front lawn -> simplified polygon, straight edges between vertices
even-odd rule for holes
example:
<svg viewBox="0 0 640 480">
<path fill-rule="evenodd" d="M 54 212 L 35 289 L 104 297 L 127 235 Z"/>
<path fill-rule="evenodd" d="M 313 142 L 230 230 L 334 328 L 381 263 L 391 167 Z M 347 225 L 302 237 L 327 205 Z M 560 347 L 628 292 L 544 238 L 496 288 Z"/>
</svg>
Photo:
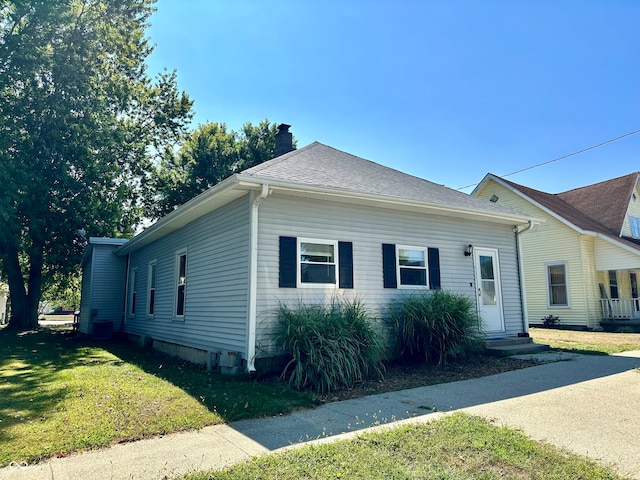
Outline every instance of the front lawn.
<svg viewBox="0 0 640 480">
<path fill-rule="evenodd" d="M 633 350 L 640 350 L 640 334 L 630 333 L 594 332 L 557 329 L 530 328 L 529 334 L 535 342 L 549 345 L 551 348 L 580 353 L 602 354 L 603 355 L 623 352 Z"/>
<path fill-rule="evenodd" d="M 459 413 L 426 424 L 407 425 L 376 433 L 370 432 L 356 438 L 318 446 L 309 446 L 279 454 L 256 458 L 221 472 L 201 472 L 187 476 L 188 480 L 223 479 L 277 479 L 281 480 L 357 478 L 376 479 L 505 479 L 580 479 L 584 480 L 609 479 L 622 479 L 610 469 L 599 465 L 595 462 L 544 443 L 532 441 L 519 431 L 494 425 L 481 418 Z"/>
<path fill-rule="evenodd" d="M 107 446 L 115 442 L 132 440 L 246 418 L 285 414 L 299 408 L 309 408 L 318 403 L 311 394 L 293 391 L 285 384 L 268 384 L 211 373 L 203 369 L 151 350 L 141 350 L 132 345 L 114 340 L 100 343 L 75 338 L 68 329 L 43 329 L 40 331 L 19 335 L 0 330 L 0 467 L 13 462 L 31 462 L 77 450 Z"/>
</svg>

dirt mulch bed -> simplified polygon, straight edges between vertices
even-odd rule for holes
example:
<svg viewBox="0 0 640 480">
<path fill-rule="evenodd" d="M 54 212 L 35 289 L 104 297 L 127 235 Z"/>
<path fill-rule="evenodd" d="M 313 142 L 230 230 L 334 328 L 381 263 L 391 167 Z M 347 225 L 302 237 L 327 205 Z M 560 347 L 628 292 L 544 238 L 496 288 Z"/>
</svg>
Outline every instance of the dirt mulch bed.
<svg viewBox="0 0 640 480">
<path fill-rule="evenodd" d="M 320 398 L 323 403 L 363 397 L 363 396 L 407 389 L 424 386 L 458 381 L 481 377 L 534 366 L 541 363 L 534 360 L 524 360 L 507 357 L 496 357 L 483 355 L 462 363 L 451 363 L 443 367 L 423 364 L 393 364 L 387 365 L 383 380 L 368 380 L 361 384 L 349 389 L 333 392 Z"/>
</svg>

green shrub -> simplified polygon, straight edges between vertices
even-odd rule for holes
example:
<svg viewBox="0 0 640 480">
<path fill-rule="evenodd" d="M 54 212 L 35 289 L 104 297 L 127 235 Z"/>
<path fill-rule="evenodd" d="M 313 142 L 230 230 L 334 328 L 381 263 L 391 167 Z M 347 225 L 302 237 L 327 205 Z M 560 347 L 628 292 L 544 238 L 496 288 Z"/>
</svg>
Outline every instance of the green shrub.
<svg viewBox="0 0 640 480">
<path fill-rule="evenodd" d="M 484 340 L 481 330 L 481 324 L 471 300 L 466 296 L 440 290 L 434 291 L 425 291 L 397 298 L 391 305 L 390 312 L 392 321 L 394 325 L 399 356 L 404 359 L 422 357 L 429 363 L 446 364 L 447 360 L 464 358 L 471 354 L 484 350 Z"/>
<path fill-rule="evenodd" d="M 289 379 L 290 385 L 297 389 L 309 389 L 322 394 L 342 388 L 348 388 L 370 376 L 376 375 L 381 377 L 383 373 L 381 338 L 373 326 L 372 319 L 361 302 L 357 299 L 351 301 L 334 298 L 328 304 L 318 305 L 306 305 L 300 302 L 294 307 L 289 307 L 281 303 L 278 309 L 280 337 L 285 353 L 292 357 L 283 371 L 281 377 Z"/>
</svg>

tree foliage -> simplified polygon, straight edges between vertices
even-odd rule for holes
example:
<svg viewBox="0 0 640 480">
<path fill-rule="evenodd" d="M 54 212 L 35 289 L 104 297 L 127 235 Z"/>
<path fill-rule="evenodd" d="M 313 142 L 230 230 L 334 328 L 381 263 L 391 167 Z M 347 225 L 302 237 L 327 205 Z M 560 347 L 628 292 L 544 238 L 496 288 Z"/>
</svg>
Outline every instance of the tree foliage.
<svg viewBox="0 0 640 480">
<path fill-rule="evenodd" d="M 186 139 L 177 153 L 166 150 L 152 181 L 150 190 L 152 194 L 147 200 L 147 214 L 149 218 L 160 218 L 197 195 L 235 173 L 263 162 L 274 157 L 275 136 L 277 132 L 276 123 L 271 123 L 266 119 L 254 126 L 249 122 L 244 124 L 240 132 L 228 131 L 226 124 L 213 122 L 201 125 Z"/>
<path fill-rule="evenodd" d="M 77 268 L 85 241 L 75 233 L 83 228 L 89 236 L 121 236 L 131 232 L 142 211 L 137 199 L 142 193 L 153 157 L 180 139 L 191 116 L 191 100 L 177 89 L 175 73 L 163 73 L 153 80 L 147 75 L 144 62 L 152 49 L 144 33 L 153 9 L 151 0 L 17 0 L 0 2 L 0 168 L 4 183 L 0 193 L 0 265 L 9 283 L 12 309 L 11 324 L 21 329 L 37 327 L 37 309 L 42 289 L 57 275 L 63 275 Z"/>
</svg>

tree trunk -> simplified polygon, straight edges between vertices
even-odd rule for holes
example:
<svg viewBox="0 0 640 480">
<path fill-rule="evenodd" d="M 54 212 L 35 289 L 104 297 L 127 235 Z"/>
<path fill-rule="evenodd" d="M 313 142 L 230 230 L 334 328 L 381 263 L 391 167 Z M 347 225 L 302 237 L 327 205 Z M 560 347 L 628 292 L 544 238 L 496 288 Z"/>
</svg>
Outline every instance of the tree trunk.
<svg viewBox="0 0 640 480">
<path fill-rule="evenodd" d="M 32 267 L 30 270 L 30 284 L 33 276 L 37 287 L 37 294 L 29 288 L 29 295 L 27 292 L 19 260 L 18 251 L 14 246 L 9 246 L 4 250 L 3 259 L 4 269 L 8 277 L 9 289 L 9 294 L 11 305 L 11 313 L 7 328 L 20 331 L 32 330 L 38 328 L 38 307 L 40 291 L 39 282 L 41 282 L 42 260 L 39 265 L 40 271 L 39 280 L 36 281 L 35 277 L 38 273 Z M 37 295 L 37 299 L 33 298 Z"/>
</svg>

